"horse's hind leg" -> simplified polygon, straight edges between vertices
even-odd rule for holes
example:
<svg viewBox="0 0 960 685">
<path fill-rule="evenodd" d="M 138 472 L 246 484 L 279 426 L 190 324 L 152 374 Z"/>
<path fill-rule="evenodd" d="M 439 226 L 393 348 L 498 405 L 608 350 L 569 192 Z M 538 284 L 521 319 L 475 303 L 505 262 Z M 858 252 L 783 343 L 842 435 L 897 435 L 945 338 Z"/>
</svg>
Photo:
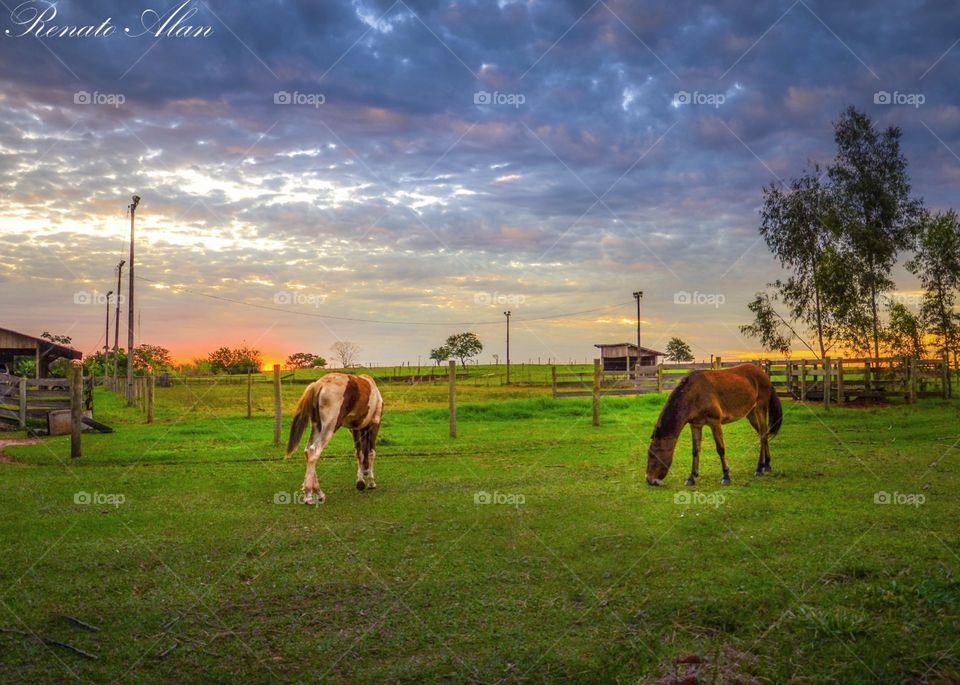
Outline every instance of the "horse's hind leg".
<svg viewBox="0 0 960 685">
<path fill-rule="evenodd" d="M 716 447 L 721 463 L 723 474 L 721 485 L 729 485 L 730 481 L 728 465 L 725 456 L 726 452 L 721 423 L 717 421 L 710 424 L 711 431 L 714 438 Z"/>
<path fill-rule="evenodd" d="M 376 445 L 380 424 L 377 422 L 372 424 L 365 429 L 365 460 L 364 464 L 365 470 L 365 475 L 367 478 L 367 487 L 373 489 L 377 487 L 375 482 L 374 465 L 376 454 Z"/>
<path fill-rule="evenodd" d="M 355 447 L 355 455 L 357 463 L 356 488 L 361 491 L 366 488 L 365 476 L 366 452 L 366 429 L 358 429 L 352 431 Z"/>
<path fill-rule="evenodd" d="M 757 433 L 760 445 L 758 462 L 755 475 L 760 476 L 766 471 L 770 471 L 769 462 L 769 449 L 767 431 L 767 422 L 766 417 L 761 412 L 759 407 L 755 407 L 747 416 L 750 423 Z"/>
<path fill-rule="evenodd" d="M 335 429 L 335 422 L 322 426 L 320 431 L 314 430 L 311 435 L 311 439 L 306 448 L 305 453 L 307 462 L 303 486 L 305 504 L 321 503 L 325 502 L 325 495 L 320 488 L 316 473 L 316 464 L 323 450 L 331 440 Z"/>
<path fill-rule="evenodd" d="M 699 461 L 702 439 L 702 426 L 696 426 L 691 423 L 692 445 L 692 464 L 691 473 L 684 485 L 692 486 L 696 484 L 696 479 L 699 475 Z"/>
</svg>

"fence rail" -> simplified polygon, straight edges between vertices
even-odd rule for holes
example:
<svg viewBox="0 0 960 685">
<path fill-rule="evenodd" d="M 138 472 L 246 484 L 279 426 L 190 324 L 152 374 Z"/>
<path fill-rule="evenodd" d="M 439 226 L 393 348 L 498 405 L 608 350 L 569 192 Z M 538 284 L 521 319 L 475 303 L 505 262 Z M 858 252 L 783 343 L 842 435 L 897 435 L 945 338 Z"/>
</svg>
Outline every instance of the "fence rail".
<svg viewBox="0 0 960 685">
<path fill-rule="evenodd" d="M 48 413 L 57 410 L 69 410 L 71 406 L 71 381 L 67 378 L 24 378 L 0 373 L 0 423 L 25 428 L 29 421 L 46 420 Z M 83 379 L 83 408 L 89 410 L 93 408 L 92 379 L 88 376 Z"/>
</svg>

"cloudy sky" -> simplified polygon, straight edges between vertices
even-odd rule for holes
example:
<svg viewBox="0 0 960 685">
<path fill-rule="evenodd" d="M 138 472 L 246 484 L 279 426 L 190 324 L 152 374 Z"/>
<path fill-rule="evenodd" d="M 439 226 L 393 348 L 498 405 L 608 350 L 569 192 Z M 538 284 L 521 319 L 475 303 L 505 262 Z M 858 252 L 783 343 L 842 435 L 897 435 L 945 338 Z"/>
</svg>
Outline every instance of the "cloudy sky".
<svg viewBox="0 0 960 685">
<path fill-rule="evenodd" d="M 483 362 L 503 351 L 503 310 L 511 309 L 513 359 L 593 358 L 592 343 L 631 340 L 636 335 L 631 291 L 644 290 L 643 343 L 660 348 L 675 334 L 689 341 L 698 356 L 751 354 L 758 347 L 736 334 L 750 296 L 779 273 L 756 230 L 761 187 L 832 156 L 832 122 L 849 103 L 866 110 L 882 125 L 901 125 L 915 191 L 933 209 L 955 205 L 960 169 L 958 86 L 960 7 L 956 2 L 632 2 L 613 0 L 550 2 L 287 1 L 150 4 L 151 0 L 14 3 L 0 16 L 0 230 L 5 248 L 0 267 L 2 326 L 33 334 L 46 330 L 69 334 L 87 354 L 103 344 L 104 292 L 115 288 L 115 265 L 128 254 L 130 195 L 138 193 L 136 260 L 139 341 L 164 345 L 185 361 L 217 346 L 247 343 L 261 348 L 271 362 L 301 349 L 325 354 L 336 339 L 359 342 L 364 362 L 415 362 L 451 332 L 475 329 L 485 343 Z M 916 285 L 898 271 L 902 293 Z"/>
</svg>

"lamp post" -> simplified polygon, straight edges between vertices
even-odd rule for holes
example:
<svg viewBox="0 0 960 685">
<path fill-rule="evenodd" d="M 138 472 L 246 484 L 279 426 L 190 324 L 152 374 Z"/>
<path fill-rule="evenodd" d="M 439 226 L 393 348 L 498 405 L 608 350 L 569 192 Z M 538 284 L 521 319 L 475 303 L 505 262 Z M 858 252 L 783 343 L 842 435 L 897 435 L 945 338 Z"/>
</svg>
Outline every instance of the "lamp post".
<svg viewBox="0 0 960 685">
<path fill-rule="evenodd" d="M 113 293 L 113 290 L 107 292 L 106 299 L 106 313 L 105 320 L 106 320 L 105 329 L 103 365 L 104 377 L 104 387 L 107 383 L 108 373 L 109 347 L 109 334 L 110 312 L 110 298 Z M 91 380 L 92 378 L 92 371 L 91 373 Z"/>
<path fill-rule="evenodd" d="M 508 310 L 504 312 L 506 319 L 506 384 L 510 385 L 510 321 L 511 311 Z"/>
<path fill-rule="evenodd" d="M 113 385 L 112 389 L 114 392 L 118 391 L 118 353 L 119 331 L 120 302 L 122 270 L 126 260 L 121 260 L 117 266 L 117 296 L 115 302 L 115 325 L 113 349 Z"/>
<path fill-rule="evenodd" d="M 643 296 L 643 291 L 637 291 L 632 294 L 637 303 L 637 366 L 640 366 L 642 354 L 641 339 L 641 300 Z"/>
<path fill-rule="evenodd" d="M 131 204 L 129 205 L 130 217 L 130 237 L 128 283 L 128 324 L 127 375 L 126 399 L 128 407 L 134 404 L 134 370 L 133 366 L 134 332 L 135 321 L 134 316 L 134 265 L 135 243 L 135 213 L 141 198 L 137 195 L 133 195 Z"/>
</svg>

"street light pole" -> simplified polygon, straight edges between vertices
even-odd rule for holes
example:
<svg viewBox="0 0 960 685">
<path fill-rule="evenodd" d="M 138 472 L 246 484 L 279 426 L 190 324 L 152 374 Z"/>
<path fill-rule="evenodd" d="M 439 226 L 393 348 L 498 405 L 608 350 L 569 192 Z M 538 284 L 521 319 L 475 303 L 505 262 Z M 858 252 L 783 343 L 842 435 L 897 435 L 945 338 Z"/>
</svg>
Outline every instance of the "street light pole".
<svg viewBox="0 0 960 685">
<path fill-rule="evenodd" d="M 106 298 L 106 318 L 104 345 L 103 365 L 104 375 L 104 385 L 106 387 L 109 370 L 109 333 L 110 311 L 110 298 L 114 291 L 108 291 Z M 91 373 L 91 380 L 92 378 L 92 371 Z"/>
<path fill-rule="evenodd" d="M 118 353 L 119 331 L 120 302 L 122 270 L 126 260 L 121 260 L 118 264 L 117 269 L 118 273 L 117 278 L 117 293 L 115 309 L 115 325 L 113 349 L 113 385 L 112 389 L 115 393 L 119 389 L 118 382 Z"/>
<path fill-rule="evenodd" d="M 506 384 L 510 385 L 510 321 L 511 311 L 505 311 L 504 314 L 506 318 Z"/>
<path fill-rule="evenodd" d="M 643 296 L 643 291 L 635 291 L 632 296 L 636 299 L 637 305 L 637 367 L 641 364 L 642 353 L 641 340 L 641 300 Z"/>
<path fill-rule="evenodd" d="M 127 373 L 126 399 L 128 407 L 134 404 L 134 370 L 133 359 L 135 322 L 134 317 L 134 266 L 135 244 L 135 213 L 141 198 L 137 195 L 133 195 L 131 204 L 129 205 L 130 219 L 129 269 L 128 274 L 128 322 Z"/>
</svg>

